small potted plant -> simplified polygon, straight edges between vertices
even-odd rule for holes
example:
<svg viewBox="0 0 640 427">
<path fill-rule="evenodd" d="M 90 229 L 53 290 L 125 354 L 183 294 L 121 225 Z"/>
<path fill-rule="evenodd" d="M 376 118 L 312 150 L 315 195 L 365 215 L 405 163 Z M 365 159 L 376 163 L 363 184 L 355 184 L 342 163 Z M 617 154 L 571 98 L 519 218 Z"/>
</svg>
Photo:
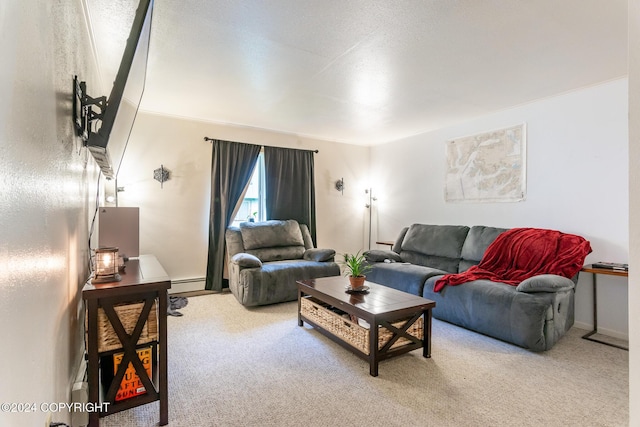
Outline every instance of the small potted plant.
<svg viewBox="0 0 640 427">
<path fill-rule="evenodd" d="M 343 255 L 345 261 L 341 264 L 345 266 L 344 275 L 348 277 L 351 285 L 351 289 L 355 290 L 362 287 L 366 278 L 366 273 L 371 270 L 371 266 L 367 264 L 365 256 L 358 251 L 356 254 L 351 254 L 347 253 Z"/>
</svg>

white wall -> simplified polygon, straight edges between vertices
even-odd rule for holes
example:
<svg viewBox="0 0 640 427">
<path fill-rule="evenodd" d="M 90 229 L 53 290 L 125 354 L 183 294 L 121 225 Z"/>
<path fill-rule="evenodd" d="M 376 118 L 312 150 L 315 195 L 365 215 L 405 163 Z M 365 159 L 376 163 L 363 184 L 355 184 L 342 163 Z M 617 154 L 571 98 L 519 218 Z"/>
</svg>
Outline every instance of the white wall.
<svg viewBox="0 0 640 427">
<path fill-rule="evenodd" d="M 377 181 L 374 185 L 380 198 L 377 210 L 377 237 L 382 240 L 394 239 L 402 227 L 415 223 L 482 225 L 505 227 L 533 227 L 550 228 L 581 235 L 591 242 L 593 253 L 587 258 L 587 262 L 602 260 L 628 262 L 628 170 L 627 79 L 622 79 L 514 108 L 454 126 L 372 148 L 372 170 L 376 172 Z M 445 140 L 515 125 L 526 122 L 527 134 L 527 195 L 525 201 L 516 203 L 444 203 L 445 154 Z M 600 277 L 598 299 L 601 308 L 598 319 L 599 329 L 612 335 L 627 338 L 627 284 L 625 279 Z M 593 324 L 591 276 L 582 273 L 576 293 L 576 325 L 587 328 Z"/>
<path fill-rule="evenodd" d="M 210 197 L 210 177 L 212 146 L 204 137 L 265 145 L 304 149 L 318 149 L 320 153 L 315 154 L 315 172 L 317 219 L 317 246 L 332 248 L 339 252 L 356 251 L 363 248 L 364 190 L 367 186 L 369 158 L 369 148 L 307 138 L 260 129 L 223 125 L 143 113 L 139 112 L 116 184 L 126 189 L 118 195 L 118 206 L 140 206 L 140 252 L 155 254 L 173 281 L 205 277 L 208 247 L 208 221 Z M 171 172 L 171 179 L 162 185 L 153 179 L 153 173 L 161 164 Z M 342 177 L 346 180 L 344 196 L 334 189 L 334 182 Z M 174 285 L 174 290 L 187 290 L 184 286 Z M 203 281 L 197 284 L 203 288 Z"/>
<path fill-rule="evenodd" d="M 629 337 L 630 345 L 629 364 L 630 372 L 629 377 L 630 390 L 629 397 L 630 419 L 629 426 L 640 426 L 640 406 L 636 403 L 640 401 L 640 336 L 640 273 L 638 269 L 640 265 L 640 52 L 637 48 L 640 43 L 640 0 L 629 0 L 629 7 L 629 135 L 629 201 L 630 207 L 629 214 L 630 218 L 629 225 L 630 229 L 629 238 L 630 262 L 629 293 Z"/>
<path fill-rule="evenodd" d="M 3 349 L 0 358 L 0 403 L 36 403 L 35 412 L 0 412 L 0 426 L 42 426 L 49 414 L 42 410 L 41 404 L 69 401 L 71 388 L 83 347 L 81 289 L 88 274 L 88 220 L 98 174 L 72 130 L 72 79 L 74 74 L 91 82 L 97 81 L 81 1 L 40 2 L 4 1 L 0 7 L 0 51 L 2 59 L 0 65 L 0 220 L 0 339 Z M 53 420 L 69 422 L 69 414 L 64 411 L 53 414 Z"/>
</svg>

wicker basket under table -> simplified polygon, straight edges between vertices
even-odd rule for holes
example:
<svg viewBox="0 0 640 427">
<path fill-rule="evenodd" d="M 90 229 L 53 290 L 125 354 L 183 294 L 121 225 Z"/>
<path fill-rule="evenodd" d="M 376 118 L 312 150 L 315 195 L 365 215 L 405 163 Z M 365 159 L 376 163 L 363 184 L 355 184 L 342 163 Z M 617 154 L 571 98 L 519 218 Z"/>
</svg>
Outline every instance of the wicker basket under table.
<svg viewBox="0 0 640 427">
<path fill-rule="evenodd" d="M 370 352 L 369 337 L 369 329 L 364 327 L 348 318 L 331 310 L 328 305 L 309 297 L 301 299 L 300 313 L 305 317 L 359 350 L 363 353 L 368 355 Z M 420 316 L 406 331 L 411 335 L 421 340 L 423 336 L 423 320 Z M 383 327 L 379 326 L 378 341 L 378 348 L 382 349 L 389 341 L 393 337 L 393 333 L 389 330 Z M 408 339 L 401 337 L 391 345 L 391 349 L 397 348 L 410 343 Z M 398 328 L 404 325 L 405 321 L 391 323 Z"/>
<path fill-rule="evenodd" d="M 103 309 L 99 307 L 97 316 L 98 320 L 97 337 L 98 335 L 98 351 L 99 353 L 120 349 L 122 345 L 111 323 Z M 145 303 L 141 302 L 127 303 L 115 305 L 114 309 L 118 316 L 127 334 L 131 334 L 134 329 L 142 311 Z M 157 301 L 154 301 L 150 312 L 137 343 L 138 345 L 152 342 L 158 340 L 158 326 Z"/>
</svg>

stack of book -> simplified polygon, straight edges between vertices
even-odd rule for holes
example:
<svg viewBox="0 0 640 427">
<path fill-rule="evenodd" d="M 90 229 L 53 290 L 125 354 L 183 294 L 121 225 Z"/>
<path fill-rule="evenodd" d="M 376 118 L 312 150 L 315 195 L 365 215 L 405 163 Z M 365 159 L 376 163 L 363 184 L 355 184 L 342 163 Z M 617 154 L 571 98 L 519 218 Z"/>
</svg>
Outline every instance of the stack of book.
<svg viewBox="0 0 640 427">
<path fill-rule="evenodd" d="M 628 264 L 624 263 L 604 262 L 597 262 L 592 264 L 593 269 L 594 268 L 598 268 L 611 270 L 622 271 L 628 271 Z"/>
</svg>

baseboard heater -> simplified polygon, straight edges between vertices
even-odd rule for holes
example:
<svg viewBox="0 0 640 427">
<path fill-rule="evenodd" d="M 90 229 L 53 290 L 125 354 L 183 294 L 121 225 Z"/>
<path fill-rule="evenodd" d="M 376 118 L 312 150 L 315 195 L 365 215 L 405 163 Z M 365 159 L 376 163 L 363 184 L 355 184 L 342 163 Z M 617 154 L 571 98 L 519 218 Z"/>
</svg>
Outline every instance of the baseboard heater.
<svg viewBox="0 0 640 427">
<path fill-rule="evenodd" d="M 206 278 L 204 277 L 201 277 L 197 278 L 189 278 L 185 279 L 171 280 L 172 285 L 175 284 L 184 284 L 191 283 L 202 282 L 206 281 Z"/>
<path fill-rule="evenodd" d="M 170 294 L 177 293 L 191 292 L 196 291 L 200 291 L 205 289 L 206 277 L 197 277 L 195 278 L 189 278 L 173 280 L 171 282 L 172 286 L 169 292 Z"/>
<path fill-rule="evenodd" d="M 80 361 L 71 393 L 71 402 L 74 404 L 80 404 L 80 408 L 86 408 L 86 404 L 88 403 L 88 385 L 86 377 L 87 365 L 86 361 L 83 357 Z M 71 412 L 71 427 L 78 427 L 88 425 L 89 419 L 89 414 L 84 410 L 75 410 Z"/>
</svg>

